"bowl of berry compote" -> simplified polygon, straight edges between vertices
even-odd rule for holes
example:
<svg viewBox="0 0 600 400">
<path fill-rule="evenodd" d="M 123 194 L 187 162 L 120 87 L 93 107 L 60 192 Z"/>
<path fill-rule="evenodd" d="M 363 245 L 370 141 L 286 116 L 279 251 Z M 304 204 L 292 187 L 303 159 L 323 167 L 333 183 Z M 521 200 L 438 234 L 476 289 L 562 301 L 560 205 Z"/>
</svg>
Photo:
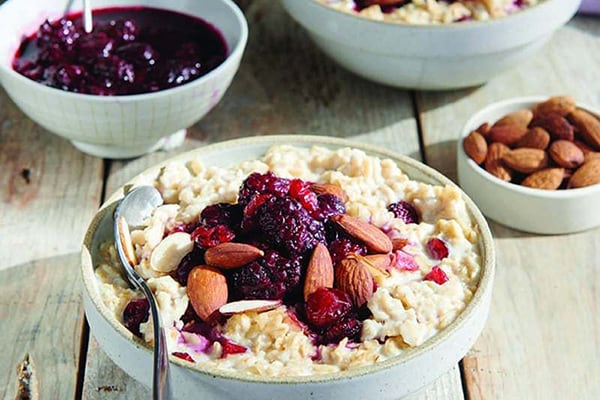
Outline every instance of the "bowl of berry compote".
<svg viewBox="0 0 600 400">
<path fill-rule="evenodd" d="M 247 23 L 239 8 L 230 0 L 215 0 L 196 2 L 177 0 L 161 3 L 154 1 L 94 0 L 92 32 L 85 32 L 82 14 L 83 1 L 49 0 L 41 4 L 33 0 L 8 0 L 0 8 L 0 82 L 12 100 L 32 119 L 46 129 L 69 140 L 81 151 L 100 157 L 113 158 L 135 157 L 183 140 L 185 129 L 198 121 L 218 103 L 229 86 L 238 68 L 247 40 Z"/>
</svg>

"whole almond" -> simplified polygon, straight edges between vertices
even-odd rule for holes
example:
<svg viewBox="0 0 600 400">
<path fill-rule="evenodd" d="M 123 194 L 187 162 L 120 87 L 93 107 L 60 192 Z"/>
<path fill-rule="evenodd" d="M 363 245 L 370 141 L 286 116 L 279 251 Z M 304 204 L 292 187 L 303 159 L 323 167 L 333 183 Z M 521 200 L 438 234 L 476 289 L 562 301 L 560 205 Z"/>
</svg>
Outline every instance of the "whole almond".
<svg viewBox="0 0 600 400">
<path fill-rule="evenodd" d="M 204 265 L 200 265 L 193 268 L 189 274 L 186 289 L 189 300 L 195 312 L 201 319 L 205 321 L 217 310 L 222 306 L 227 303 L 228 293 L 228 289 L 225 276 L 216 268 Z"/>
<path fill-rule="evenodd" d="M 548 166 L 548 158 L 547 154 L 544 150 L 525 148 L 520 148 L 509 151 L 502 157 L 502 161 L 510 168 L 516 171 L 524 173 L 531 173 L 544 168 Z"/>
<path fill-rule="evenodd" d="M 530 122 L 532 121 L 533 115 L 532 111 L 528 109 L 523 109 L 507 114 L 493 124 L 492 128 L 505 125 L 515 125 L 520 127 L 526 129 Z"/>
<path fill-rule="evenodd" d="M 393 246 L 391 241 L 388 236 L 377 227 L 366 222 L 358 218 L 345 214 L 331 217 L 331 219 L 339 225 L 346 233 L 366 246 L 368 250 L 374 253 L 388 253 L 392 251 Z"/>
<path fill-rule="evenodd" d="M 600 160 L 596 159 L 592 159 L 580 166 L 573 174 L 569 180 L 568 188 L 577 188 L 589 186 L 600 183 Z"/>
<path fill-rule="evenodd" d="M 204 257 L 206 262 L 208 265 L 224 269 L 237 268 L 250 263 L 263 256 L 264 252 L 256 247 L 248 244 L 229 242 L 225 242 L 217 245 L 206 250 Z"/>
<path fill-rule="evenodd" d="M 563 116 L 570 114 L 576 107 L 576 103 L 574 99 L 570 96 L 553 96 L 547 100 L 536 105 L 533 109 L 533 113 L 535 116 L 539 116 L 547 114 L 557 114 Z"/>
<path fill-rule="evenodd" d="M 550 137 L 549 133 L 540 127 L 535 127 L 528 130 L 526 134 L 516 143 L 515 147 L 519 148 L 524 147 L 530 148 L 545 149 L 547 148 L 550 142 Z"/>
<path fill-rule="evenodd" d="M 355 306 L 359 308 L 365 304 L 371 297 L 374 289 L 373 278 L 367 266 L 361 261 L 355 258 L 346 258 L 341 261 L 336 268 L 335 275 L 336 287 L 347 293 Z"/>
<path fill-rule="evenodd" d="M 570 115 L 570 119 L 577 128 L 581 137 L 590 147 L 596 151 L 600 151 L 600 120 L 595 116 L 581 109 L 575 109 Z"/>
<path fill-rule="evenodd" d="M 345 203 L 348 199 L 346 192 L 339 186 L 333 184 L 323 183 L 312 183 L 310 186 L 311 190 L 318 195 L 325 194 L 329 194 L 334 195 L 341 199 Z"/>
<path fill-rule="evenodd" d="M 590 152 L 584 155 L 584 163 L 586 163 L 592 160 L 600 160 L 600 152 Z"/>
<path fill-rule="evenodd" d="M 476 131 L 480 134 L 485 138 L 488 136 L 491 126 L 489 123 L 485 122 L 479 126 L 475 131 Z"/>
<path fill-rule="evenodd" d="M 560 166 L 566 168 L 575 168 L 582 164 L 584 160 L 584 155 L 580 148 L 572 142 L 564 140 L 556 140 L 549 146 L 548 152 L 553 161 Z"/>
<path fill-rule="evenodd" d="M 526 177 L 521 183 L 521 185 L 533 188 L 549 190 L 555 190 L 559 188 L 562 182 L 564 175 L 564 168 L 547 168 L 533 173 Z"/>
<path fill-rule="evenodd" d="M 526 127 L 514 124 L 503 124 L 498 126 L 495 125 L 491 127 L 488 136 L 489 142 L 495 142 L 504 144 L 508 146 L 513 146 L 524 136 L 528 129 Z"/>
<path fill-rule="evenodd" d="M 487 152 L 487 143 L 485 139 L 481 134 L 476 131 L 472 131 L 468 136 L 464 138 L 463 143 L 463 148 L 466 154 L 477 164 L 482 164 L 486 158 Z"/>
<path fill-rule="evenodd" d="M 334 279 L 334 270 L 332 260 L 329 252 L 326 246 L 322 243 L 318 243 L 315 247 L 307 268 L 303 292 L 305 301 L 307 300 L 309 295 L 321 287 L 329 288 L 333 287 Z"/>
<path fill-rule="evenodd" d="M 530 125 L 531 128 L 540 127 L 546 130 L 550 135 L 553 140 L 567 140 L 572 141 L 574 138 L 574 130 L 572 125 L 562 116 L 558 114 L 553 113 L 551 114 L 547 114 L 535 117 L 532 121 Z"/>
<path fill-rule="evenodd" d="M 500 179 L 508 182 L 512 179 L 511 175 L 511 171 L 505 167 L 502 161 L 502 157 L 510 151 L 509 147 L 501 143 L 491 143 L 488 149 L 488 154 L 484 163 L 485 170 Z"/>
</svg>

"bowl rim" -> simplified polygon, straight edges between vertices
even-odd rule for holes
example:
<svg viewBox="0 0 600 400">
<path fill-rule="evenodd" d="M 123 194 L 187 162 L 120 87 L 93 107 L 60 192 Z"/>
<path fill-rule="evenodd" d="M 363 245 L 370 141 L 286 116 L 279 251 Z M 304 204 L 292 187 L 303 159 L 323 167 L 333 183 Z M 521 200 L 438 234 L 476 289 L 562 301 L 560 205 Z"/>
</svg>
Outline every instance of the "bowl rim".
<svg viewBox="0 0 600 400">
<path fill-rule="evenodd" d="M 231 371 L 223 371 L 204 367 L 200 364 L 192 364 L 173 356 L 169 356 L 172 363 L 208 377 L 215 377 L 239 382 L 273 384 L 306 384 L 325 383 L 351 379 L 378 372 L 406 363 L 432 350 L 454 334 L 467 323 L 469 319 L 485 301 L 486 294 L 491 291 L 495 270 L 495 249 L 492 235 L 486 220 L 474 202 L 451 180 L 432 168 L 408 156 L 386 149 L 371 145 L 334 137 L 309 135 L 266 135 L 229 140 L 200 147 L 165 160 L 146 169 L 120 187 L 105 200 L 87 228 L 82 246 L 82 259 L 81 270 L 83 287 L 99 315 L 116 331 L 135 346 L 152 355 L 152 351 L 143 340 L 135 336 L 118 321 L 104 304 L 99 293 L 93 288 L 97 283 L 94 272 L 94 267 L 89 250 L 97 227 L 116 200 L 122 197 L 124 188 L 134 186 L 142 180 L 156 174 L 165 164 L 181 161 L 224 150 L 231 146 L 250 144 L 276 145 L 287 144 L 306 147 L 317 146 L 332 148 L 351 147 L 382 158 L 389 158 L 397 164 L 405 164 L 423 174 L 439 185 L 449 185 L 459 190 L 480 238 L 479 249 L 482 262 L 478 285 L 470 301 L 453 322 L 418 347 L 407 349 L 401 354 L 381 362 L 336 373 L 302 376 L 287 376 L 267 377 Z"/>
<path fill-rule="evenodd" d="M 530 108 L 534 105 L 546 100 L 551 96 L 545 95 L 532 95 L 534 96 L 513 97 L 492 103 L 479 110 L 472 115 L 463 126 L 457 142 L 457 156 L 466 160 L 466 165 L 480 177 L 506 190 L 509 190 L 527 196 L 549 199 L 568 199 L 579 198 L 591 194 L 600 193 L 600 184 L 597 184 L 585 187 L 561 190 L 547 190 L 527 187 L 504 181 L 487 172 L 484 168 L 475 163 L 465 152 L 463 146 L 463 139 L 470 133 L 479 126 L 483 116 L 500 108 L 509 107 L 514 107 L 515 111 L 522 108 Z M 600 116 L 600 111 L 582 102 L 576 102 L 577 106 L 596 116 Z"/>
<path fill-rule="evenodd" d="M 14 79 L 37 90 L 57 96 L 61 96 L 75 100 L 82 100 L 102 103 L 120 101 L 118 102 L 150 100 L 172 95 L 176 95 L 183 91 L 199 86 L 206 82 L 216 77 L 238 59 L 240 58 L 247 44 L 248 36 L 248 26 L 247 21 L 243 13 L 237 5 L 231 0 L 216 0 L 225 4 L 236 20 L 240 29 L 240 34 L 233 48 L 227 49 L 228 53 L 224 61 L 215 68 L 204 75 L 192 81 L 179 86 L 147 93 L 143 93 L 127 95 L 121 95 L 105 96 L 67 91 L 45 85 L 23 76 L 13 69 L 11 65 L 0 63 L 0 69 L 6 76 Z M 199 18 L 212 26 L 223 36 L 221 29 L 212 22 L 194 15 L 195 18 Z M 159 7 L 142 6 L 160 10 L 169 11 L 174 11 L 165 5 Z M 4 6 L 9 5 L 9 0 L 0 7 L 0 12 Z M 176 11 L 185 15 L 192 15 L 190 13 Z"/>
<path fill-rule="evenodd" d="M 544 9 L 549 6 L 547 4 L 563 1 L 571 1 L 569 0 L 545 0 L 541 3 L 526 8 L 514 13 L 498 18 L 493 18 L 484 21 L 472 20 L 460 22 L 455 22 L 444 24 L 412 24 L 405 22 L 395 22 L 383 20 L 376 20 L 366 17 L 361 16 L 353 12 L 344 12 L 324 4 L 319 0 L 308 0 L 319 6 L 338 14 L 343 15 L 366 22 L 386 26 L 397 26 L 407 28 L 412 28 L 420 30 L 426 30 L 430 29 L 441 30 L 447 29 L 462 30 L 476 29 L 477 27 L 485 25 L 496 25 L 519 15 L 526 15 L 541 7 Z"/>
</svg>

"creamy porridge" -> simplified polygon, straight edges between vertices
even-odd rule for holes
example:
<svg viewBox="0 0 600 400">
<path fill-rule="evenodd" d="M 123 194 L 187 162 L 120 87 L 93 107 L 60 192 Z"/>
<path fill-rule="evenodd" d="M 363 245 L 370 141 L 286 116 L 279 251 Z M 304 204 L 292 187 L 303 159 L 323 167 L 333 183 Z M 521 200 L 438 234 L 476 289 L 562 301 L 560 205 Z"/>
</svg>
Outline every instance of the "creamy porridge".
<svg viewBox="0 0 600 400">
<path fill-rule="evenodd" d="M 138 261 L 136 268 L 156 295 L 167 332 L 168 349 L 174 356 L 220 369 L 262 376 L 296 376 L 337 372 L 386 360 L 423 343 L 452 322 L 471 299 L 479 279 L 481 258 L 478 252 L 480 239 L 457 188 L 430 185 L 410 180 L 393 161 L 369 156 L 359 150 L 346 148 L 333 151 L 319 147 L 307 149 L 275 145 L 262 158 L 225 168 L 206 166 L 198 158 L 187 163 L 174 162 L 164 167 L 154 183 L 165 200 L 143 227 L 130 233 Z M 104 261 L 94 269 L 104 303 L 127 328 L 150 344 L 153 339 L 147 304 L 140 294 L 130 288 L 118 271 L 114 247 L 110 242 L 103 246 Z"/>
<path fill-rule="evenodd" d="M 341 11 L 358 15 L 367 18 L 380 21 L 416 24 L 444 24 L 471 20 L 482 21 L 505 16 L 538 4 L 541 0 L 441 0 L 316 0 L 322 3 Z"/>
</svg>

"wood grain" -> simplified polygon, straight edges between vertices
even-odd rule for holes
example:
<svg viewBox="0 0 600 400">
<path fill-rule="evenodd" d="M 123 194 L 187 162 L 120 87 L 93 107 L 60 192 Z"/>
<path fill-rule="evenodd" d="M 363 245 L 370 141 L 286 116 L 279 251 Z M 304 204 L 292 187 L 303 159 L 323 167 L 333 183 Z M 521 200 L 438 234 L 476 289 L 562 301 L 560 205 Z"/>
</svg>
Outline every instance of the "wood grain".
<svg viewBox="0 0 600 400">
<path fill-rule="evenodd" d="M 572 235 L 552 236 L 534 236 L 491 223 L 498 253 L 496 282 L 488 324 L 479 340 L 463 361 L 467 396 L 470 400 L 491 399 L 596 399 L 600 390 L 600 320 L 597 315 L 600 304 L 600 262 L 596 256 L 600 248 L 600 229 Z M 600 21 L 591 18 L 579 17 L 556 33 L 547 46 L 535 57 L 478 88 L 444 93 L 418 93 L 418 107 L 423 123 L 426 159 L 433 166 L 455 179 L 455 153 L 456 139 L 469 116 L 487 104 L 514 96 L 567 94 L 598 108 L 600 104 L 600 81 L 597 74 L 600 61 Z"/>
<path fill-rule="evenodd" d="M 2 170 L 0 177 L 0 235 L 3 245 L 0 249 L 0 270 L 39 259 L 78 252 L 86 225 L 98 207 L 102 184 L 103 160 L 87 156 L 73 148 L 69 142 L 50 133 L 30 120 L 18 110 L 2 89 L 0 89 L 0 163 Z"/>
</svg>

